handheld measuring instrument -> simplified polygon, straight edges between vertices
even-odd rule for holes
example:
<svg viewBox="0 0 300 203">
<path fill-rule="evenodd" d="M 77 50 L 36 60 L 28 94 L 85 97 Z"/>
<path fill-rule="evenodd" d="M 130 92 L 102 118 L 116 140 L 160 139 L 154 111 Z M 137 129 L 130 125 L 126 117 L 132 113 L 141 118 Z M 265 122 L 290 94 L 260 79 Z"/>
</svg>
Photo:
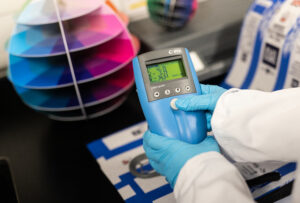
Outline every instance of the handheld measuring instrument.
<svg viewBox="0 0 300 203">
<path fill-rule="evenodd" d="M 178 98 L 193 94 L 201 94 L 201 89 L 188 50 L 184 48 L 171 48 L 173 49 L 168 49 L 153 51 L 137 56 L 133 61 L 133 65 L 138 97 L 148 124 L 150 131 L 157 134 L 178 139 L 190 143 L 196 144 L 203 140 L 206 136 L 207 131 L 206 126 L 206 120 L 204 112 L 185 112 L 177 109 L 175 102 Z"/>
</svg>

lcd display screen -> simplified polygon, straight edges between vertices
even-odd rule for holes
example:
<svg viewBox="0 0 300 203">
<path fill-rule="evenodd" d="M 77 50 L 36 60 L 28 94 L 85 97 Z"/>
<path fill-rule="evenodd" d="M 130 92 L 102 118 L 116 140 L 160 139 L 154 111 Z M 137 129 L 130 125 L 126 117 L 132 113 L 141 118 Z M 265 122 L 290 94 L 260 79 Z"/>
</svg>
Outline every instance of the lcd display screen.
<svg viewBox="0 0 300 203">
<path fill-rule="evenodd" d="M 156 64 L 147 65 L 147 70 L 151 84 L 152 83 L 167 81 L 182 78 L 186 77 L 186 74 L 185 69 L 183 65 L 183 63 L 181 59 L 176 60 L 170 61 L 169 61 Z"/>
</svg>

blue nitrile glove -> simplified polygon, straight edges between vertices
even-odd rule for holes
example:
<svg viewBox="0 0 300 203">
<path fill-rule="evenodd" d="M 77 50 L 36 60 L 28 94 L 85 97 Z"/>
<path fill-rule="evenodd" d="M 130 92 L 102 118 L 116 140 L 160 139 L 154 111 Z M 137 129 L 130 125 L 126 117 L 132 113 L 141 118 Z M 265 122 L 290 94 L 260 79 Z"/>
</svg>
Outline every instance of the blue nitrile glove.
<svg viewBox="0 0 300 203">
<path fill-rule="evenodd" d="M 166 177 L 172 188 L 174 188 L 178 175 L 181 169 L 188 160 L 197 155 L 203 153 L 211 151 L 215 151 L 219 152 L 219 147 L 214 137 L 210 136 L 204 139 L 201 143 L 195 144 L 191 144 L 172 138 L 170 138 L 151 133 L 152 132 L 148 131 L 144 134 L 143 141 L 143 146 L 147 156 L 151 165 L 157 172 Z"/>
<path fill-rule="evenodd" d="M 202 92 L 202 95 L 192 95 L 178 99 L 175 103 L 178 109 L 185 111 L 195 111 L 202 110 L 206 111 L 207 127 L 208 130 L 211 131 L 211 118 L 215 108 L 218 100 L 223 93 L 228 90 L 221 87 L 213 85 L 206 85 L 200 84 Z"/>
</svg>

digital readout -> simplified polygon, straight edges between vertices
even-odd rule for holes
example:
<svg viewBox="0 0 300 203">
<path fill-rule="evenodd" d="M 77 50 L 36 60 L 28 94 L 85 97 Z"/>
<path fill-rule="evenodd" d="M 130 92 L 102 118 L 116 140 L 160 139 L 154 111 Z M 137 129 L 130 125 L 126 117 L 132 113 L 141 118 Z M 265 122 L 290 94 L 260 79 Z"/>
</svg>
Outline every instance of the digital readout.
<svg viewBox="0 0 300 203">
<path fill-rule="evenodd" d="M 151 84 L 152 83 L 167 81 L 181 78 L 186 77 L 186 73 L 184 68 L 183 63 L 181 59 L 177 60 L 169 61 L 165 62 L 156 64 L 152 64 L 147 66 L 147 70 Z"/>
</svg>

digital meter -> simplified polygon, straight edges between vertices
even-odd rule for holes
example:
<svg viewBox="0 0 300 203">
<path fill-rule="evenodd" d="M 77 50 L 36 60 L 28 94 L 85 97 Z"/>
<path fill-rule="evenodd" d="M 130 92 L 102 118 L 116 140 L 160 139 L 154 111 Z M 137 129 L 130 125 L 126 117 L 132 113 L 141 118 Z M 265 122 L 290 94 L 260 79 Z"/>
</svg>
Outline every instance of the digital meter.
<svg viewBox="0 0 300 203">
<path fill-rule="evenodd" d="M 178 98 L 193 94 L 201 94 L 201 89 L 188 50 L 184 48 L 173 48 L 171 49 L 167 49 L 149 52 L 138 56 L 133 60 L 133 64 L 135 79 L 139 100 L 143 110 L 150 131 L 157 134 L 178 139 L 193 144 L 198 143 L 203 140 L 206 136 L 207 131 L 206 126 L 206 120 L 204 112 L 186 112 L 176 109 L 175 102 Z"/>
</svg>

